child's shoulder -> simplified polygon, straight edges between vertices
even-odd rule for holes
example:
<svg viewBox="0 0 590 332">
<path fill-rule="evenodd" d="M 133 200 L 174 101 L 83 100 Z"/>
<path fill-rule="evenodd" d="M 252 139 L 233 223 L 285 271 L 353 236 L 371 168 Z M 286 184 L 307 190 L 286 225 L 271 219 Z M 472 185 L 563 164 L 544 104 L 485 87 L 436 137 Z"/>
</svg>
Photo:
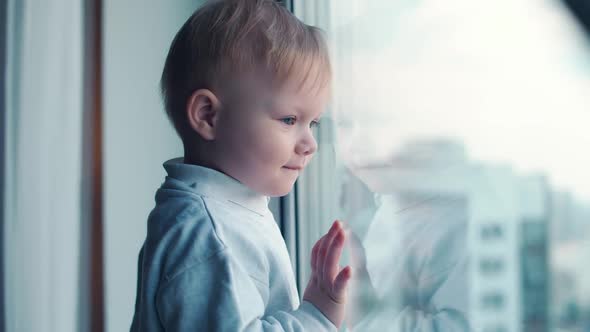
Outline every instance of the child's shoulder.
<svg viewBox="0 0 590 332">
<path fill-rule="evenodd" d="M 202 198 L 197 196 L 188 198 L 180 196 L 159 202 L 151 212 L 148 219 L 148 228 L 147 241 L 154 251 L 162 252 L 164 257 L 163 263 L 166 270 L 172 273 L 187 266 L 208 260 L 225 250 L 226 246 L 217 233 L 213 221 L 206 208 Z"/>
</svg>

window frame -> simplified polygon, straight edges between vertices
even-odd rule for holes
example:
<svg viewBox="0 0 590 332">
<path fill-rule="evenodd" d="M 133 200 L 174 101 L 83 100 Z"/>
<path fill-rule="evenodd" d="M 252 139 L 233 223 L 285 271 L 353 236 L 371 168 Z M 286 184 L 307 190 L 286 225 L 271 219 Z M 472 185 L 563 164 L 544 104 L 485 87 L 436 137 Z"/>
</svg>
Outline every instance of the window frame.
<svg viewBox="0 0 590 332">
<path fill-rule="evenodd" d="M 4 290 L 5 286 L 4 253 L 4 237 L 5 217 L 4 213 L 5 169 L 5 164 L 6 160 L 5 153 L 5 145 L 7 134 L 5 129 L 6 103 L 6 79 L 7 39 L 7 24 L 8 20 L 7 9 L 7 1 L 3 0 L 0 3 L 0 21 L 5 22 L 4 24 L 0 24 L 0 131 L 2 138 L 0 146 L 0 330 L 4 331 L 6 329 L 5 316 L 5 294 Z"/>
</svg>

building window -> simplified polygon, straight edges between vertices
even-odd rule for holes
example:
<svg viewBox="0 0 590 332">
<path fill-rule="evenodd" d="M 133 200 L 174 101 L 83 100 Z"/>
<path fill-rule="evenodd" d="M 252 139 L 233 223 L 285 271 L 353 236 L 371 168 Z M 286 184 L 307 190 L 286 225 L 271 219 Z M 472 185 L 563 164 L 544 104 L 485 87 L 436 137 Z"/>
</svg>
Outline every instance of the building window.
<svg viewBox="0 0 590 332">
<path fill-rule="evenodd" d="M 497 240 L 503 238 L 503 229 L 501 225 L 497 224 L 483 224 L 481 230 L 481 236 L 482 240 L 488 241 L 489 240 Z"/>
<path fill-rule="evenodd" d="M 504 262 L 502 259 L 496 258 L 482 258 L 479 263 L 480 270 L 482 274 L 487 275 L 496 275 L 500 273 L 504 270 Z"/>
<path fill-rule="evenodd" d="M 504 302 L 505 302 L 503 294 L 496 292 L 492 292 L 494 293 L 490 293 L 484 294 L 481 298 L 482 309 L 492 310 L 496 311 L 502 309 L 504 306 Z"/>
</svg>

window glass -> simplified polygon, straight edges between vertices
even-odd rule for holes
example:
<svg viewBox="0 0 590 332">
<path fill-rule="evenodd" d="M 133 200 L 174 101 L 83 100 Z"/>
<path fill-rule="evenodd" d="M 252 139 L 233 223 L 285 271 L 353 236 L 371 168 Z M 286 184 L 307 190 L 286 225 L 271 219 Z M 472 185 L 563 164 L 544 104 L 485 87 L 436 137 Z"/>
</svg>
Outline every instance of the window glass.
<svg viewBox="0 0 590 332">
<path fill-rule="evenodd" d="M 447 0 L 340 0 L 310 1 L 295 1 L 295 12 L 308 23 L 323 27 L 330 42 L 334 72 L 333 99 L 317 133 L 319 152 L 298 183 L 299 281 L 303 288 L 309 277 L 309 256 L 311 248 L 335 218 L 345 221 L 351 231 L 342 265 L 353 265 L 355 278 L 350 290 L 348 322 L 343 329 L 354 331 L 554 331 L 583 329 L 590 325 L 590 244 L 587 240 L 590 223 L 590 156 L 584 151 L 590 143 L 590 49 L 588 40 L 561 2 L 541 0 L 501 1 Z"/>
</svg>

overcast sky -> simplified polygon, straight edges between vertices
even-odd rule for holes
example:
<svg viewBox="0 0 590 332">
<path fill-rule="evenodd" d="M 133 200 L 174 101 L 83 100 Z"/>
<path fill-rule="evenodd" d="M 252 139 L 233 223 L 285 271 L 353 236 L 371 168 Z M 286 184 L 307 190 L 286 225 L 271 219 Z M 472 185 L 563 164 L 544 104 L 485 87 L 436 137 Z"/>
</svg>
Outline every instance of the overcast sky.
<svg viewBox="0 0 590 332">
<path fill-rule="evenodd" d="M 388 156 L 409 138 L 439 136 L 456 138 L 462 141 L 472 159 L 512 165 L 516 170 L 544 172 L 555 187 L 570 191 L 590 202 L 590 56 L 588 41 L 567 11 L 555 1 L 541 0 L 499 0 L 492 2 L 480 0 L 418 1 L 367 0 L 363 1 L 343 0 L 332 7 L 331 37 L 334 44 L 336 78 L 334 106 L 340 114 L 350 113 L 359 127 L 354 133 L 358 147 L 354 150 L 362 159 L 371 155 Z"/>
</svg>

